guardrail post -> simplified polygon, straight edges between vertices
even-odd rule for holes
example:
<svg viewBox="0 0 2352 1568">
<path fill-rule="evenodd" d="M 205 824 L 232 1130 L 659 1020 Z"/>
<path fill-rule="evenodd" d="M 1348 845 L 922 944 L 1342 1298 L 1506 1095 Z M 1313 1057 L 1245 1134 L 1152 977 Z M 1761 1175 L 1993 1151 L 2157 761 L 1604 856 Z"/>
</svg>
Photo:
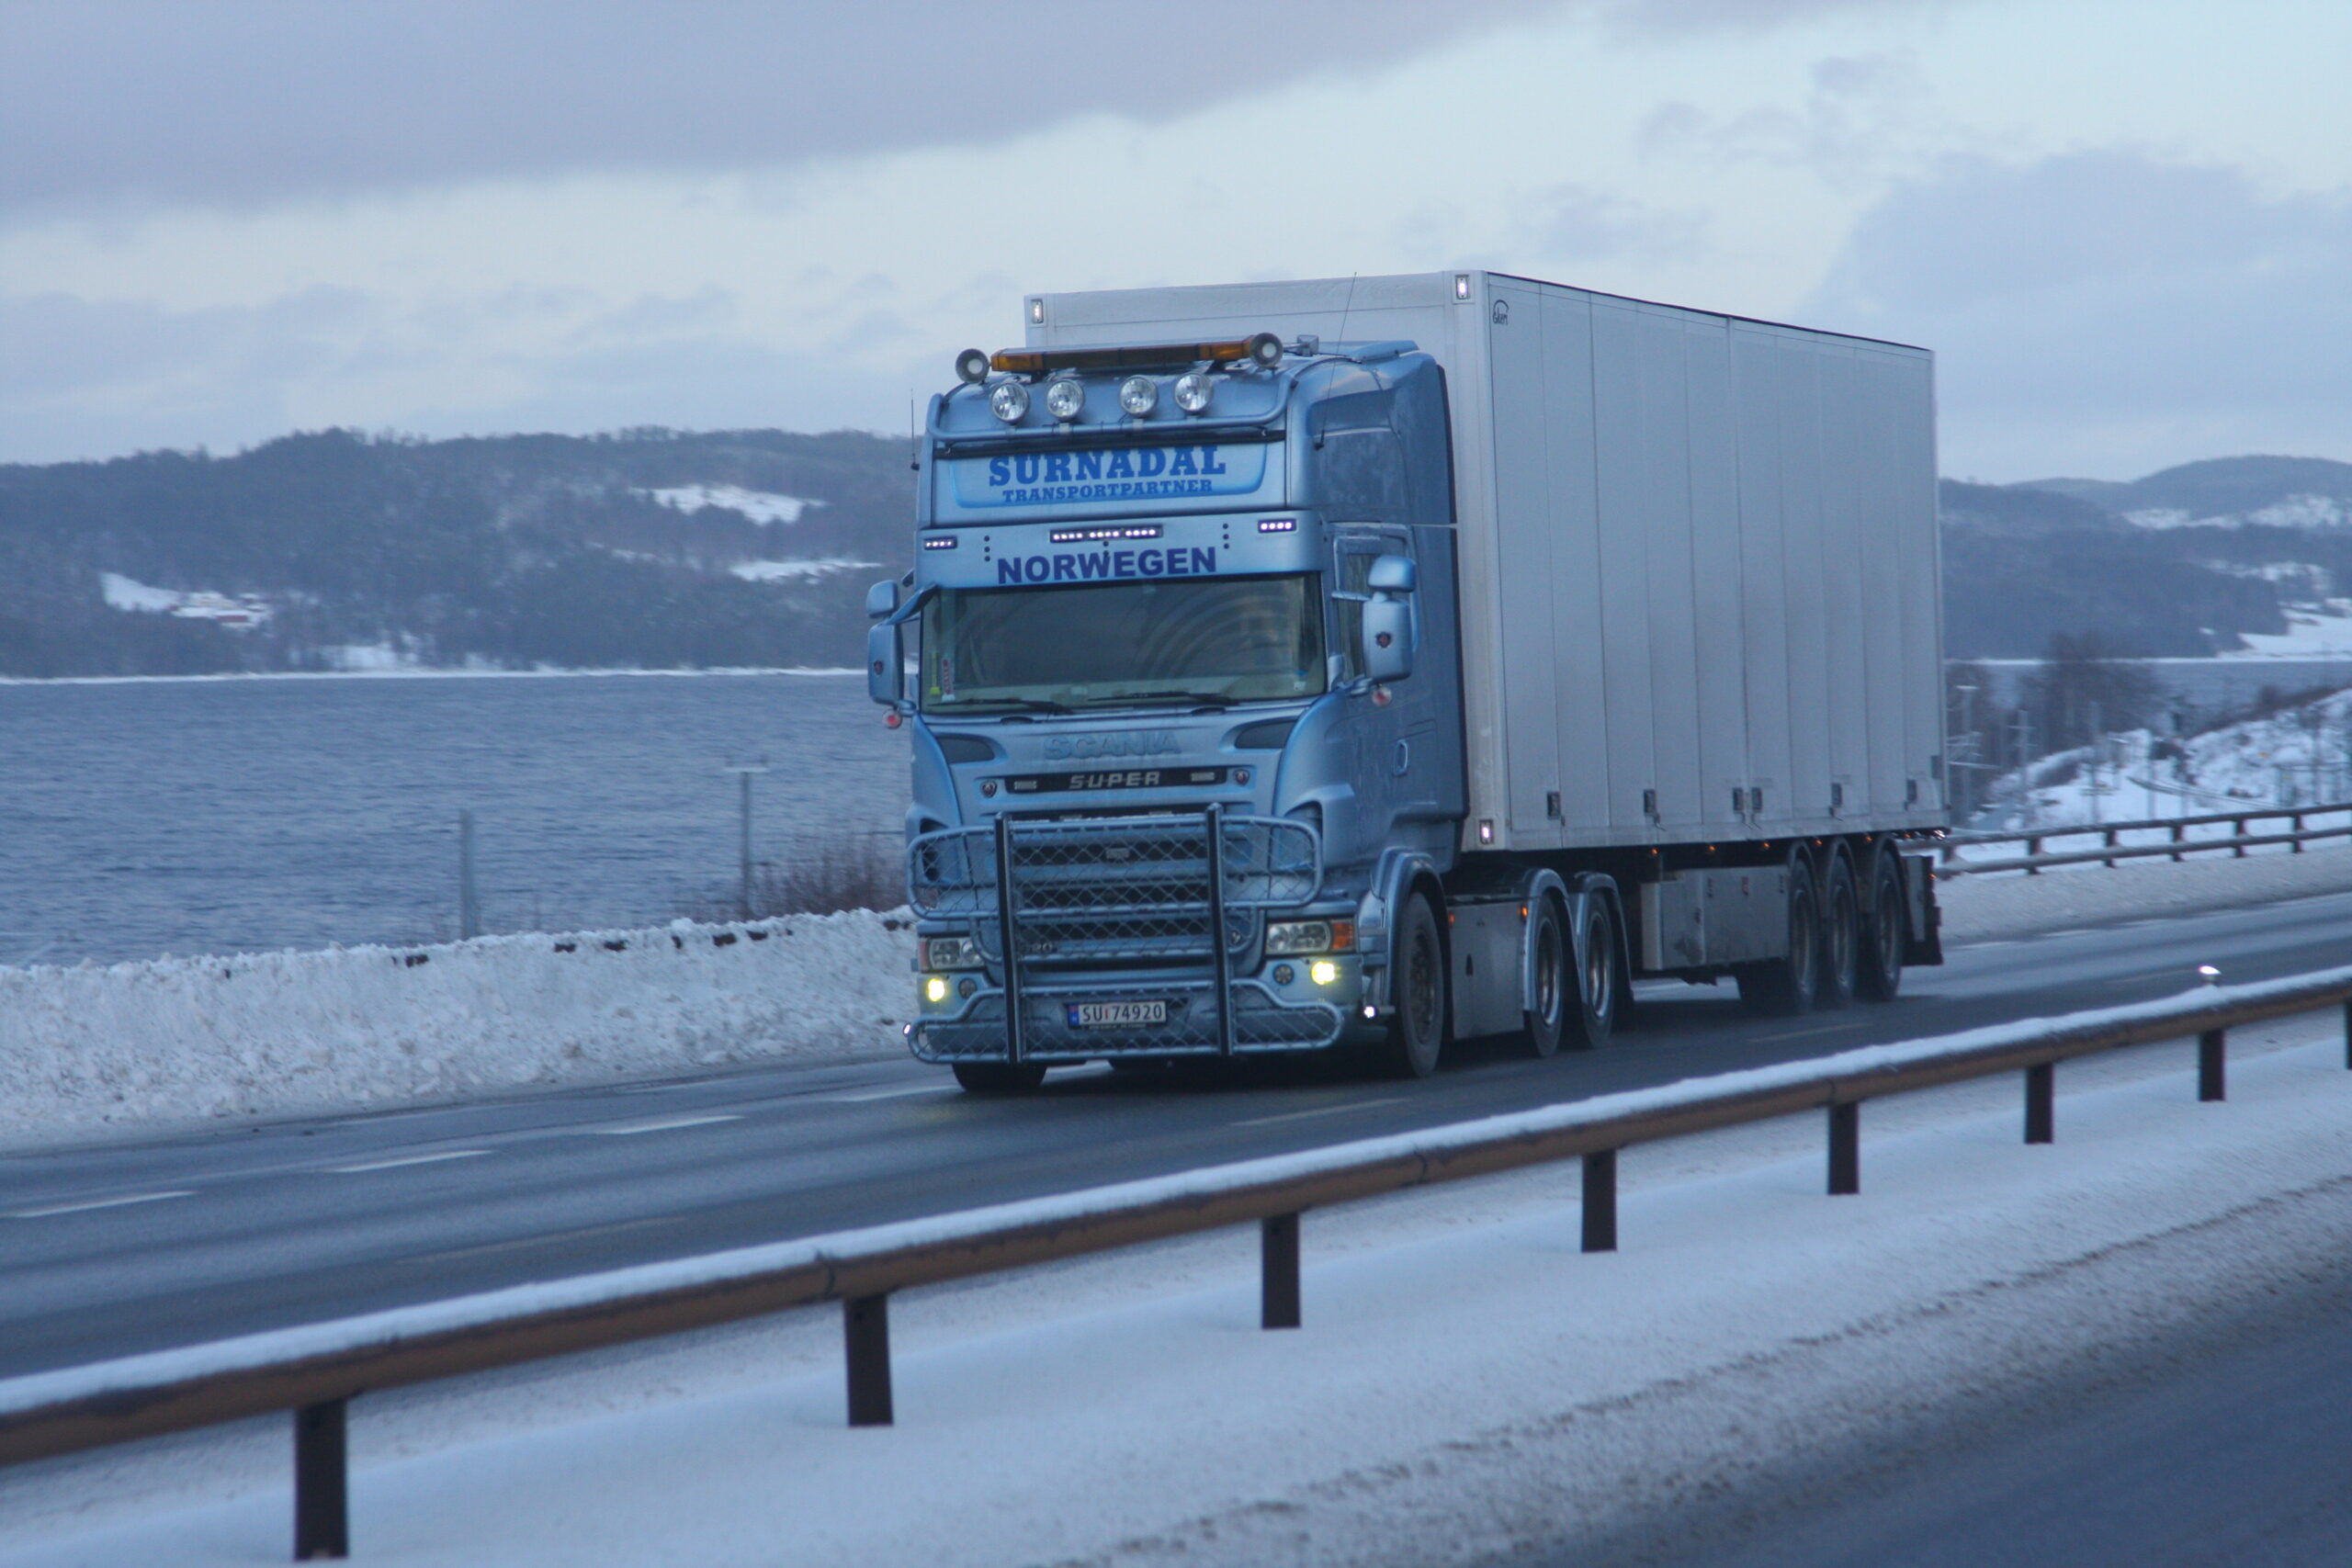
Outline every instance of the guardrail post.
<svg viewBox="0 0 2352 1568">
<path fill-rule="evenodd" d="M 2104 847 L 2110 849 L 2117 847 L 2119 840 L 2119 831 L 2112 827 L 2104 831 Z M 2107 869 L 2114 869 L 2115 860 L 2110 857 L 2102 862 Z"/>
<path fill-rule="evenodd" d="M 1860 1193 L 1859 1101 L 1833 1102 L 1828 1108 L 1828 1171 L 1827 1190 L 1829 1195 L 1851 1195 Z"/>
<path fill-rule="evenodd" d="M 2304 827 L 2304 818 L 2301 813 L 2291 814 L 2290 819 L 2291 831 L 2296 835 L 2290 846 L 2290 852 L 2298 854 L 2304 852 L 2304 844 L 2301 836 Z"/>
<path fill-rule="evenodd" d="M 2027 839 L 2027 851 L 2029 858 L 2037 857 L 2041 853 L 2042 839 L 2039 836 L 2031 836 Z M 2029 865 L 2026 869 L 2029 875 L 2040 875 L 2040 867 Z"/>
<path fill-rule="evenodd" d="M 335 1400 L 299 1407 L 293 1412 L 295 1493 L 293 1560 L 300 1562 L 345 1559 L 349 1556 L 346 1446 L 346 1401 Z"/>
<path fill-rule="evenodd" d="M 2225 1100 L 2225 1052 L 2226 1030 L 2215 1029 L 2200 1033 L 2199 1041 L 2199 1100 L 2203 1101 L 2221 1101 Z"/>
<path fill-rule="evenodd" d="M 852 1427 L 892 1425 L 894 1420 L 888 1336 L 887 1294 L 846 1298 L 842 1303 L 847 1385 L 847 1422 Z"/>
<path fill-rule="evenodd" d="M 2246 836 L 2246 818 L 2243 817 L 2233 818 L 2233 837 L 2241 840 Z M 2245 854 L 2245 847 L 2242 841 L 2236 844 L 2233 849 L 2233 858 L 2244 858 Z"/>
<path fill-rule="evenodd" d="M 2352 999 L 2347 999 L 2344 1005 L 2346 1065 L 2347 1070 L 2352 1070 Z"/>
<path fill-rule="evenodd" d="M 2024 1142 L 2029 1145 L 2046 1145 L 2054 1143 L 2054 1063 L 2042 1063 L 2026 1068 L 2026 1090 Z"/>
<path fill-rule="evenodd" d="M 1302 1326 L 1302 1297 L 1300 1269 L 1299 1214 L 1295 1213 L 1266 1217 L 1261 1223 L 1261 1328 L 1268 1330 L 1295 1328 Z"/>
<path fill-rule="evenodd" d="M 1616 1192 L 1617 1150 L 1590 1152 L 1583 1157 L 1581 1250 L 1588 1253 L 1615 1251 L 1618 1246 Z"/>
<path fill-rule="evenodd" d="M 2170 840 L 2177 846 L 2185 841 L 2185 823 L 2177 821 L 2171 825 Z M 2183 852 L 2177 847 L 2170 855 L 2170 859 L 2176 863 L 2182 862 Z"/>
</svg>

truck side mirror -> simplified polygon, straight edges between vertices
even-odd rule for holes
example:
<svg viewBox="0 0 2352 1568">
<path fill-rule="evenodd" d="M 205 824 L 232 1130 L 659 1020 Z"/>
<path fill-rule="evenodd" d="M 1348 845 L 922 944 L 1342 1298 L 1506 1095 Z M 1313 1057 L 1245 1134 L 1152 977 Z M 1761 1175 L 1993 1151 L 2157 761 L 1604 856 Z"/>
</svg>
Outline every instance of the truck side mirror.
<svg viewBox="0 0 2352 1568">
<path fill-rule="evenodd" d="M 1375 559 L 1367 572 L 1366 585 L 1374 596 L 1364 604 L 1361 619 L 1360 666 L 1374 683 L 1403 680 L 1411 674 L 1415 650 L 1415 618 L 1410 597 L 1417 586 L 1417 566 L 1408 556 L 1384 555 Z"/>
<path fill-rule="evenodd" d="M 886 580 L 871 585 L 866 596 L 865 612 L 869 619 L 876 620 L 886 619 L 895 612 L 898 606 L 898 582 L 894 580 Z"/>
<path fill-rule="evenodd" d="M 894 623 L 876 624 L 869 628 L 866 655 L 869 695 L 875 702 L 894 706 L 902 699 L 902 670 L 903 657 L 899 626 Z"/>
</svg>

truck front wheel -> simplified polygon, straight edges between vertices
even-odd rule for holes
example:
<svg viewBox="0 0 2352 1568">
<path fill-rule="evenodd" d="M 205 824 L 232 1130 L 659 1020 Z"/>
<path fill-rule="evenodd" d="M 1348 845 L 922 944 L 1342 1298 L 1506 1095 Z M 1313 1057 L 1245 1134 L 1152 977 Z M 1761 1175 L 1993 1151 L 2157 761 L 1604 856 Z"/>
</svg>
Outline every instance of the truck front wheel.
<svg viewBox="0 0 2352 1568">
<path fill-rule="evenodd" d="M 1448 1017 L 1448 966 L 1438 919 L 1425 893 L 1415 893 L 1407 900 L 1396 935 L 1393 991 L 1395 1013 L 1380 1059 L 1388 1077 L 1423 1078 L 1434 1071 L 1442 1049 Z"/>
</svg>

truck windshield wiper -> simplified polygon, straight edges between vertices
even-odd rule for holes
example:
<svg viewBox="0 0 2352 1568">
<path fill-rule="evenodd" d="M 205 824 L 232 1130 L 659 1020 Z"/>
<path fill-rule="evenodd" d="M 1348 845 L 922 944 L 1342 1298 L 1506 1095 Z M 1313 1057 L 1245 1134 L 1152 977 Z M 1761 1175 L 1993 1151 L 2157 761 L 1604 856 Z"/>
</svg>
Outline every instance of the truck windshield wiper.
<svg viewBox="0 0 2352 1568">
<path fill-rule="evenodd" d="M 1012 696 L 954 703 L 940 711 L 969 714 L 999 710 L 1029 711 L 1057 714 L 1067 714 L 1077 711 L 1064 705 L 1047 700 Z"/>
<path fill-rule="evenodd" d="M 1179 690 L 1156 691 L 1121 694 L 1114 702 L 1170 700 L 1178 700 L 1213 705 L 1222 708 L 1233 705 L 1234 699 L 1220 694 Z"/>
</svg>

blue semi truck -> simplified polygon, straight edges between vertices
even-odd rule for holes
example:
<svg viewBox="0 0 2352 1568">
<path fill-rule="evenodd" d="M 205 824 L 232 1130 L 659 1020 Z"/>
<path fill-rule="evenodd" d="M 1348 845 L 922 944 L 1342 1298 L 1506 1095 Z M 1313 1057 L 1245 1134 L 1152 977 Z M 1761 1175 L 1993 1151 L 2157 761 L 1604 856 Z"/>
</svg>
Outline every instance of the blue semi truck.
<svg viewBox="0 0 2352 1568">
<path fill-rule="evenodd" d="M 1782 1014 L 1894 996 L 1905 964 L 1940 962 L 1932 876 L 1919 842 L 1945 825 L 1931 357 L 1920 349 L 1662 306 L 1487 272 L 1031 296 L 1023 347 L 956 356 L 957 387 L 933 400 L 921 452 L 913 571 L 870 594 L 869 688 L 913 743 L 908 886 L 919 919 L 914 1052 L 979 1093 L 1032 1089 L 1053 1066 L 1340 1050 L 1403 1077 L 1432 1072 L 1450 1040 L 1510 1033 L 1538 1055 L 1607 1041 L 1640 977 L 1734 983 L 1751 1005 Z"/>
</svg>

